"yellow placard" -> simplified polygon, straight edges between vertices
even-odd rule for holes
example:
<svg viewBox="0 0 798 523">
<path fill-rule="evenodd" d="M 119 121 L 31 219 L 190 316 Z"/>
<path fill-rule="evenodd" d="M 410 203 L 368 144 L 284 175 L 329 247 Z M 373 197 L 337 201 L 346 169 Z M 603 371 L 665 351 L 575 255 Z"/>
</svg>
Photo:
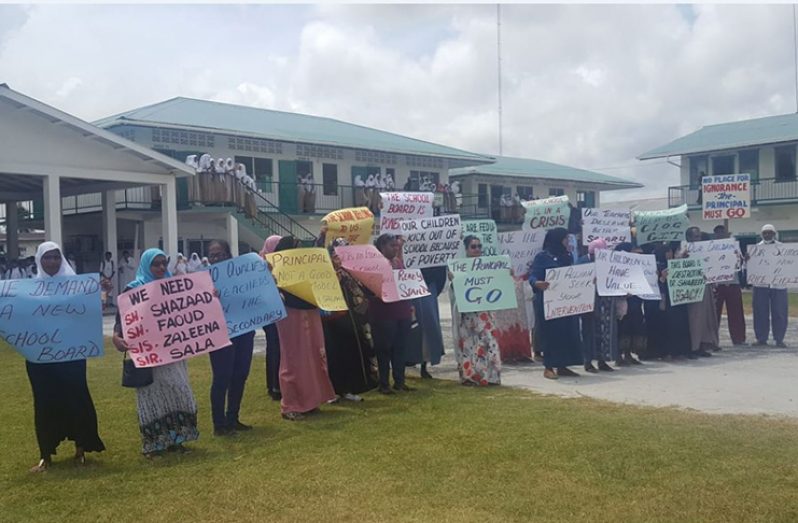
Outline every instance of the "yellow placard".
<svg viewBox="0 0 798 523">
<path fill-rule="evenodd" d="M 348 241 L 349 245 L 364 245 L 370 243 L 373 227 L 374 217 L 371 211 L 366 207 L 340 209 L 327 214 L 321 221 L 327 225 L 327 231 L 324 245 L 329 246 L 332 241 L 338 238 L 344 238 Z"/>
<path fill-rule="evenodd" d="M 278 287 L 322 309 L 329 311 L 347 310 L 347 306 L 343 296 L 337 276 L 333 267 L 327 250 L 323 248 L 299 248 L 267 254 L 265 258 L 272 265 L 272 273 L 277 283 Z"/>
</svg>

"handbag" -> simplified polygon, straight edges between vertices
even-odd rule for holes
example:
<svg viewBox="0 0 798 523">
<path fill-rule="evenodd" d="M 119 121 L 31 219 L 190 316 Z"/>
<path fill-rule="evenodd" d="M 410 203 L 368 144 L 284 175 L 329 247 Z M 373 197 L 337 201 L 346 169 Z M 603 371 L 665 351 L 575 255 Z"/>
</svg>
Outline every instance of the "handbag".
<svg viewBox="0 0 798 523">
<path fill-rule="evenodd" d="M 127 357 L 127 351 L 123 358 L 122 386 L 129 388 L 139 388 L 147 386 L 153 383 L 153 373 L 152 368 L 148 367 L 140 368 L 135 367 L 133 360 Z"/>
</svg>

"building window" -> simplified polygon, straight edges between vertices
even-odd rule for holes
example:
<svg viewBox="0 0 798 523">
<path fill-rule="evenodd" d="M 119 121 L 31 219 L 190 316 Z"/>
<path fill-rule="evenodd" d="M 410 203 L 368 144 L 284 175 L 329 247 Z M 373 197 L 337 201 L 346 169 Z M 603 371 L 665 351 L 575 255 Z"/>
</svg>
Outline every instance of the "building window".
<svg viewBox="0 0 798 523">
<path fill-rule="evenodd" d="M 595 208 L 595 191 L 577 191 L 577 208 Z"/>
<path fill-rule="evenodd" d="M 750 174 L 752 181 L 757 181 L 759 178 L 759 149 L 752 149 L 750 150 L 745 150 L 739 151 L 738 157 L 739 169 L 739 173 Z"/>
<path fill-rule="evenodd" d="M 702 178 L 708 174 L 708 157 L 704 155 L 700 156 L 694 156 L 689 158 L 689 184 L 691 188 L 696 189 L 700 187 L 702 182 Z"/>
<path fill-rule="evenodd" d="M 259 189 L 264 192 L 271 193 L 272 189 L 273 163 L 271 158 L 264 158 L 245 156 L 235 156 L 233 161 L 244 165 L 248 175 L 254 178 Z"/>
<path fill-rule="evenodd" d="M 527 186 L 517 186 L 517 192 L 519 196 L 522 200 L 528 201 L 533 199 L 533 187 Z"/>
<path fill-rule="evenodd" d="M 558 188 L 550 188 L 549 191 L 549 196 L 563 196 L 565 193 L 564 189 Z"/>
<path fill-rule="evenodd" d="M 775 149 L 776 168 L 775 175 L 776 181 L 794 181 L 796 178 L 796 149 L 794 144 L 789 146 L 777 147 Z"/>
<path fill-rule="evenodd" d="M 433 183 L 437 186 L 440 180 L 440 176 L 438 172 L 424 171 L 419 171 L 411 170 L 410 175 L 411 185 L 419 187 L 422 187 L 425 181 L 429 183 Z"/>
<path fill-rule="evenodd" d="M 478 207 L 483 208 L 488 207 L 488 193 L 487 184 L 481 183 L 478 186 Z"/>
<path fill-rule="evenodd" d="M 338 195 L 338 173 L 337 164 L 329 164 L 325 163 L 323 166 L 323 195 Z"/>
<path fill-rule="evenodd" d="M 734 174 L 736 172 L 735 167 L 735 155 L 724 155 L 722 156 L 716 156 L 712 157 L 712 174 L 715 175 Z"/>
</svg>

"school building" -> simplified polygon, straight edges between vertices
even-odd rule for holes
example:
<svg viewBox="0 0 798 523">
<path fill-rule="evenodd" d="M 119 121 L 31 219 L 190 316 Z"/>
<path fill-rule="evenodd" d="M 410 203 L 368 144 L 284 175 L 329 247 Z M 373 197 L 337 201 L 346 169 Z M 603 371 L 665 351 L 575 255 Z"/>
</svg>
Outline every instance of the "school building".
<svg viewBox="0 0 798 523">
<path fill-rule="evenodd" d="M 773 224 L 778 230 L 781 241 L 798 242 L 798 183 L 796 168 L 796 149 L 798 145 L 798 114 L 788 114 L 706 126 L 694 132 L 638 156 L 640 160 L 665 158 L 680 171 L 680 185 L 668 188 L 668 205 L 672 207 L 687 204 L 691 223 L 708 232 L 723 221 L 702 220 L 700 197 L 701 179 L 706 175 L 714 175 L 746 173 L 751 175 L 751 218 L 729 220 L 729 227 L 733 234 L 747 243 L 756 240 L 763 224 Z"/>
</svg>

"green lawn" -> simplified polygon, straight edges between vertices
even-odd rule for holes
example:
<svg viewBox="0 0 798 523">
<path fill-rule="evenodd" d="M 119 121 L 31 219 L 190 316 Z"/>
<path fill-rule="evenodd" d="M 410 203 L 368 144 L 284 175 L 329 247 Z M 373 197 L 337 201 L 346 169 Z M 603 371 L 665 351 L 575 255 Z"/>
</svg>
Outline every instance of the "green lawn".
<svg viewBox="0 0 798 523">
<path fill-rule="evenodd" d="M 788 294 L 788 309 L 790 317 L 798 317 L 798 293 L 791 291 Z M 743 292 L 743 304 L 745 315 L 753 315 L 752 304 L 752 292 Z"/>
<path fill-rule="evenodd" d="M 365 403 L 325 407 L 305 423 L 281 421 L 278 406 L 265 395 L 263 357 L 256 357 L 241 418 L 257 428 L 232 440 L 211 436 L 208 396 L 210 372 L 207 357 L 191 360 L 190 373 L 199 404 L 202 435 L 189 455 L 171 455 L 151 463 L 140 456 L 134 392 L 119 386 L 121 358 L 116 352 L 90 363 L 89 378 L 107 451 L 90 457 L 90 464 L 82 469 L 71 464 L 72 445 L 65 443 L 51 471 L 37 476 L 26 472 L 37 460 L 30 391 L 21 357 L 0 347 L 0 495 L 0 521 L 192 522 L 197 521 L 461 521 L 754 522 L 798 522 L 798 422 L 757 417 L 715 416 L 664 409 L 634 408 L 584 399 L 568 400 L 499 387 L 475 390 L 449 382 L 410 382 L 419 390 L 390 398 L 368 393 Z"/>
</svg>

